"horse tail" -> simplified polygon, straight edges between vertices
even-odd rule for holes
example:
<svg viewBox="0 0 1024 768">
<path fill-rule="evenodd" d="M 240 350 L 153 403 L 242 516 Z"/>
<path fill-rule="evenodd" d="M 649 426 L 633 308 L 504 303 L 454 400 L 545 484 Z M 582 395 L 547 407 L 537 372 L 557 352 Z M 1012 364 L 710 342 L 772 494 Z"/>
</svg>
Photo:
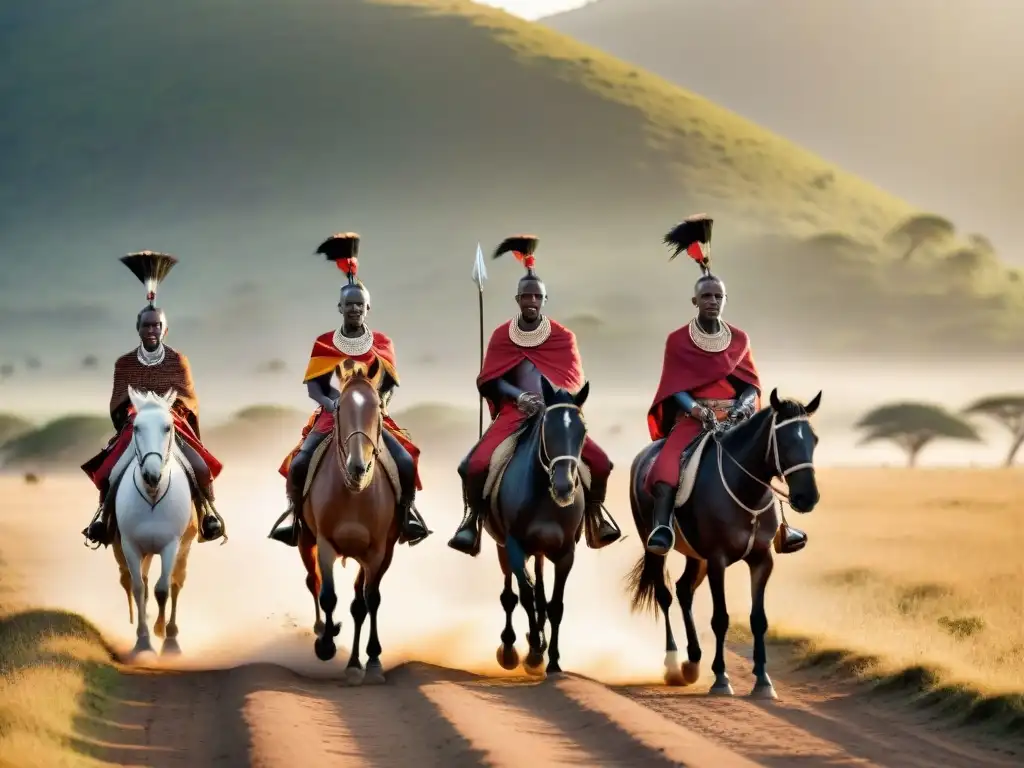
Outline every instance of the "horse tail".
<svg viewBox="0 0 1024 768">
<path fill-rule="evenodd" d="M 666 586 L 666 564 L 664 555 L 656 555 L 645 551 L 632 568 L 626 578 L 628 591 L 632 592 L 631 612 L 636 613 L 650 612 L 653 616 L 657 614 L 658 606 L 656 600 L 657 586 Z"/>
</svg>

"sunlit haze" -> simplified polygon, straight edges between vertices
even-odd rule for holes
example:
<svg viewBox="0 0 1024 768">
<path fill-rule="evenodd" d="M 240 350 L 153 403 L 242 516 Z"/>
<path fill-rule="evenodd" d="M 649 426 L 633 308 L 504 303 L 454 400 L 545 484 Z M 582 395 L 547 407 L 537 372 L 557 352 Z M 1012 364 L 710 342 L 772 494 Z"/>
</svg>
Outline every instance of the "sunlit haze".
<svg viewBox="0 0 1024 768">
<path fill-rule="evenodd" d="M 477 0 L 481 4 L 500 8 L 525 19 L 534 20 L 553 14 L 579 8 L 594 0 Z"/>
</svg>

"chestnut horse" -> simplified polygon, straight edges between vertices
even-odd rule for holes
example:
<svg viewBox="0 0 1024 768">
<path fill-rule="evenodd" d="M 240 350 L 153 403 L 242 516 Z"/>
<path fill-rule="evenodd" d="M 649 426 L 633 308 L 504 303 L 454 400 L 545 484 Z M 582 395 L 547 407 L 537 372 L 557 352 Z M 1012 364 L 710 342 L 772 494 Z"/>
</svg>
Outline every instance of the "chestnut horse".
<svg viewBox="0 0 1024 768">
<path fill-rule="evenodd" d="M 346 672 L 349 683 L 384 683 L 376 616 L 381 602 L 380 582 L 390 566 L 399 534 L 396 513 L 396 494 L 386 472 L 380 465 L 384 413 L 378 391 L 380 369 L 375 363 L 368 368 L 347 359 L 339 370 L 340 391 L 330 445 L 310 484 L 303 506 L 299 550 L 308 575 L 306 582 L 315 600 L 317 638 L 313 647 L 319 660 L 328 661 L 336 655 L 335 639 L 342 626 L 333 619 L 338 602 L 333 574 L 336 558 L 353 558 L 361 567 L 354 584 L 355 595 L 350 608 L 354 623 L 352 649 Z M 360 662 L 360 635 L 367 613 L 370 619 L 370 635 L 366 650 L 368 658 L 365 673 Z"/>
</svg>

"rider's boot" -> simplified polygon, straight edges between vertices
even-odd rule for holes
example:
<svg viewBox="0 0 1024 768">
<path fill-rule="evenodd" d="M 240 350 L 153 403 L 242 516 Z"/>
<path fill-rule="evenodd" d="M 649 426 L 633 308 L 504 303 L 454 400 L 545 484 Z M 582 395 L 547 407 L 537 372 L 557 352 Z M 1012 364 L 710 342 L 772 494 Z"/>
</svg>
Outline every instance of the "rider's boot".
<svg viewBox="0 0 1024 768">
<path fill-rule="evenodd" d="M 600 478 L 592 477 L 591 486 L 586 494 L 585 521 L 585 535 L 588 546 L 593 549 L 600 549 L 618 540 L 621 536 L 621 531 L 614 520 L 604 507 L 607 484 L 607 478 Z"/>
<path fill-rule="evenodd" d="M 269 537 L 286 545 L 294 547 L 298 546 L 301 528 L 300 518 L 303 500 L 303 492 L 310 461 L 316 448 L 328 435 L 311 430 L 299 450 L 290 463 L 286 484 L 289 506 L 285 514 L 280 517 L 270 532 Z M 280 525 L 287 518 L 291 519 L 288 524 Z"/>
<path fill-rule="evenodd" d="M 200 492 L 204 498 L 205 503 L 201 504 L 201 508 L 199 512 L 200 542 L 215 540 L 221 538 L 225 535 L 224 524 L 214 505 L 215 498 L 212 483 L 201 487 Z"/>
<path fill-rule="evenodd" d="M 91 522 L 82 532 L 87 540 L 99 546 L 107 546 L 111 545 L 108 522 L 104 513 L 107 506 L 107 498 L 110 491 L 109 480 L 104 480 L 99 491 L 99 504 Z"/>
<path fill-rule="evenodd" d="M 782 554 L 795 552 L 801 550 L 806 545 L 808 538 L 806 533 L 791 526 L 783 520 L 773 542 L 775 551 Z"/>
<path fill-rule="evenodd" d="M 483 472 L 470 476 L 467 471 L 463 476 L 463 491 L 465 510 L 464 517 L 457 530 L 448 543 L 449 547 L 463 553 L 475 557 L 480 553 L 481 520 L 480 511 L 484 504 L 483 494 L 487 473 Z"/>
<path fill-rule="evenodd" d="M 425 522 L 415 507 L 414 500 L 415 486 L 408 490 L 403 482 L 402 495 L 398 502 L 399 530 L 399 543 L 408 543 L 410 547 L 421 542 L 432 533 L 426 526 Z"/>
<path fill-rule="evenodd" d="M 649 553 L 657 555 L 666 555 L 673 550 L 675 542 L 675 534 L 672 526 L 676 491 L 674 487 L 666 483 L 656 482 L 653 489 L 652 533 L 647 537 L 646 548 Z"/>
</svg>

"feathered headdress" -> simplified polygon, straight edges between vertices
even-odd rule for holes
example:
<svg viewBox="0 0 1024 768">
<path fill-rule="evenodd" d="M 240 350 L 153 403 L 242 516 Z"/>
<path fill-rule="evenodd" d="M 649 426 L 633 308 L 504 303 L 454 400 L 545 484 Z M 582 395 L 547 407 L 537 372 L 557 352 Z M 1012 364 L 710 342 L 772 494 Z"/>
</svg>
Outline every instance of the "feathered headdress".
<svg viewBox="0 0 1024 768">
<path fill-rule="evenodd" d="M 536 277 L 535 267 L 536 261 L 535 253 L 538 243 L 538 237 L 531 235 L 516 235 L 505 239 L 495 250 L 492 258 L 496 259 L 506 253 L 511 253 L 525 268 L 529 277 Z"/>
<path fill-rule="evenodd" d="M 156 296 L 157 288 L 166 277 L 177 262 L 176 258 L 167 254 L 150 251 L 143 251 L 129 254 L 120 259 L 145 286 L 147 292 L 146 297 L 149 307 L 153 307 Z"/>
<path fill-rule="evenodd" d="M 670 260 L 684 252 L 700 266 L 704 274 L 710 274 L 710 247 L 713 219 L 705 214 L 696 214 L 685 219 L 664 236 L 664 243 L 675 248 Z"/>
<path fill-rule="evenodd" d="M 359 235 L 351 232 L 332 235 L 319 246 L 316 253 L 325 255 L 327 260 L 334 262 L 338 269 L 344 272 L 348 279 L 348 285 L 361 285 L 357 278 L 358 268 L 358 255 L 360 239 Z"/>
</svg>

